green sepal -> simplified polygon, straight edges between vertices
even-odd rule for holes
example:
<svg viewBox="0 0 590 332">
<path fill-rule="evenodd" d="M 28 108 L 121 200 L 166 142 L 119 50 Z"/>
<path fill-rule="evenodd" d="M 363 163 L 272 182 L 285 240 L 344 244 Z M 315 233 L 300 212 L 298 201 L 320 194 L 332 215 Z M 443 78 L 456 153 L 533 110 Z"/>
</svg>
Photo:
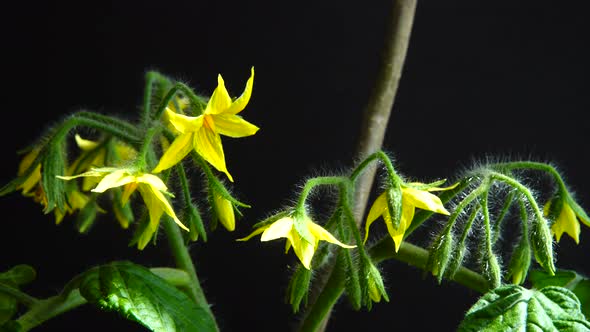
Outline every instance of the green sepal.
<svg viewBox="0 0 590 332">
<path fill-rule="evenodd" d="M 372 302 L 379 303 L 382 297 L 389 303 L 389 298 L 385 288 L 381 274 L 377 268 L 372 262 L 369 261 L 364 263 L 363 269 L 366 280 L 366 290 L 368 299 L 366 299 L 366 305 L 368 310 L 371 310 L 372 306 Z"/>
<path fill-rule="evenodd" d="M 40 153 L 43 153 L 41 172 L 42 176 L 41 180 L 43 189 L 47 199 L 47 205 L 44 211 L 46 213 L 52 212 L 55 207 L 62 211 L 66 211 L 66 190 L 64 180 L 58 178 L 55 176 L 62 176 L 66 174 L 66 154 L 64 143 L 59 141 L 55 141 L 53 142 L 48 142 L 45 149 Z"/>
<path fill-rule="evenodd" d="M 267 218 L 253 225 L 252 228 L 257 229 L 271 224 L 282 218 L 289 216 L 293 214 L 293 210 L 284 210 L 274 214 Z"/>
<path fill-rule="evenodd" d="M 433 276 L 437 277 L 438 283 L 441 283 L 443 277 L 446 269 L 450 260 L 451 254 L 455 245 L 454 242 L 454 237 L 452 232 L 446 232 L 444 231 L 438 235 L 430 247 L 429 254 L 426 266 L 426 269 L 431 272 Z"/>
<path fill-rule="evenodd" d="M 402 191 L 399 184 L 391 187 L 387 190 L 386 199 L 387 203 L 387 207 L 390 215 L 393 228 L 398 230 L 400 225 L 402 213 Z"/>
<path fill-rule="evenodd" d="M 123 317 L 139 323 L 152 331 L 162 332 L 189 331 L 216 331 L 216 326 L 206 309 L 198 305 L 182 292 L 142 266 L 127 262 L 115 262 L 105 265 L 99 266 L 94 273 L 89 273 L 85 276 L 80 285 L 80 293 L 88 302 L 95 305 L 102 310 L 119 312 Z"/>
<path fill-rule="evenodd" d="M 295 229 L 302 239 L 303 239 L 309 243 L 314 244 L 314 238 L 311 234 L 307 226 L 307 219 L 308 217 L 305 211 L 294 210 L 296 211 L 293 214 L 293 225 Z"/>
<path fill-rule="evenodd" d="M 448 179 L 443 179 L 432 182 L 424 184 L 404 183 L 404 186 L 419 190 L 427 190 L 433 188 L 438 187 L 445 183 Z"/>
<path fill-rule="evenodd" d="M 565 195 L 565 199 L 578 218 L 587 226 L 590 227 L 590 218 L 582 207 L 569 195 Z"/>
<path fill-rule="evenodd" d="M 90 228 L 94 225 L 99 209 L 98 205 L 94 197 L 91 201 L 86 204 L 82 210 L 80 210 L 76 218 L 76 228 L 81 234 L 85 234 L 89 232 Z"/>
<path fill-rule="evenodd" d="M 574 292 L 580 301 L 582 310 L 582 311 L 588 320 L 590 317 L 590 279 L 577 273 L 576 271 L 559 269 L 554 273 L 556 274 L 552 276 L 541 270 L 534 270 L 530 272 L 529 280 L 532 284 L 533 287 L 538 289 L 549 286 L 557 286 L 566 288 Z"/>
<path fill-rule="evenodd" d="M 185 216 L 184 220 L 187 220 L 189 230 L 188 237 L 192 242 L 197 241 L 200 236 L 204 242 L 207 242 L 207 234 L 204 226 L 203 221 L 198 208 L 195 203 L 191 203 L 190 205 L 186 207 L 185 212 Z M 182 233 L 186 235 L 186 232 Z"/>
<path fill-rule="evenodd" d="M 575 294 L 565 288 L 552 286 L 537 290 L 529 290 L 517 285 L 506 285 L 495 289 L 484 295 L 466 314 L 464 319 L 458 328 L 458 332 L 479 331 L 477 332 L 507 331 L 590 331 L 590 325 L 580 310 L 580 303 Z"/>
<path fill-rule="evenodd" d="M 554 274 L 555 270 L 553 251 L 553 242 L 550 230 L 545 219 L 538 220 L 538 217 L 533 223 L 533 230 L 531 234 L 531 243 L 535 259 L 549 274 Z"/>
<path fill-rule="evenodd" d="M 299 263 L 289 282 L 286 293 L 286 301 L 292 306 L 293 313 L 297 313 L 300 308 L 301 302 L 303 302 L 305 307 L 307 306 L 308 300 L 309 289 L 310 285 L 312 272 L 304 267 Z"/>
</svg>

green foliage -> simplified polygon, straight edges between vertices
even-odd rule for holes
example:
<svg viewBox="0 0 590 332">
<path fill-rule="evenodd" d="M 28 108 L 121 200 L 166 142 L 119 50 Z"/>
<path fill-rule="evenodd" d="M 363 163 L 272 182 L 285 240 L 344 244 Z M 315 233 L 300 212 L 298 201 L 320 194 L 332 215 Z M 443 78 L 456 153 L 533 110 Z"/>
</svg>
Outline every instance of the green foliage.
<svg viewBox="0 0 590 332">
<path fill-rule="evenodd" d="M 19 286 L 24 285 L 34 280 L 36 276 L 35 270 L 30 265 L 18 265 L 5 272 L 0 273 L 0 286 L 11 288 L 18 290 Z M 4 324 L 12 318 L 18 309 L 18 300 L 13 296 L 8 293 L 3 292 L 0 287 L 0 325 Z"/>
<path fill-rule="evenodd" d="M 529 278 L 534 288 L 540 289 L 549 286 L 557 286 L 566 288 L 572 291 L 577 296 L 581 303 L 582 312 L 583 312 L 587 319 L 590 318 L 590 279 L 575 272 L 570 270 L 562 270 L 560 269 L 552 276 L 541 270 L 532 270 Z"/>
<path fill-rule="evenodd" d="M 553 286 L 546 287 L 540 290 L 529 290 L 517 285 L 510 285 L 497 288 L 484 295 L 467 313 L 463 321 L 458 328 L 458 332 L 477 331 L 541 331 L 545 332 L 562 331 L 590 331 L 590 323 L 586 321 L 580 309 L 580 303 L 575 294 L 565 288 Z"/>
<path fill-rule="evenodd" d="M 199 306 L 186 295 L 142 266 L 127 262 L 116 262 L 96 268 L 94 273 L 87 274 L 80 285 L 80 292 L 84 298 L 101 309 L 118 312 L 128 319 L 136 321 L 153 331 L 159 332 L 186 331 L 216 331 L 215 324 L 205 308 Z"/>
</svg>

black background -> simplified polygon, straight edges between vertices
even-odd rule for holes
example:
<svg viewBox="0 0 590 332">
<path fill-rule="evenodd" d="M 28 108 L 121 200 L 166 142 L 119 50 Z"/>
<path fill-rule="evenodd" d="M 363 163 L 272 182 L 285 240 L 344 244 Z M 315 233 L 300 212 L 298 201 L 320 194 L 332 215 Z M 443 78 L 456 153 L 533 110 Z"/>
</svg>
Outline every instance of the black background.
<svg viewBox="0 0 590 332">
<path fill-rule="evenodd" d="M 283 243 L 237 243 L 233 240 L 250 232 L 248 227 L 293 198 L 296 187 L 306 176 L 344 170 L 352 165 L 362 112 L 375 78 L 390 1 L 365 2 L 322 0 L 318 1 L 182 1 L 21 3 L 3 10 L 2 30 L 3 78 L 2 184 L 14 177 L 19 160 L 15 152 L 34 141 L 47 126 L 75 110 L 86 109 L 133 119 L 139 114 L 145 70 L 154 69 L 189 83 L 199 92 L 209 95 L 216 85 L 216 74 L 222 73 L 232 97 L 241 93 L 251 66 L 256 68 L 253 98 L 242 116 L 262 128 L 255 136 L 238 140 L 224 139 L 228 168 L 236 180 L 233 192 L 253 206 L 238 223 L 237 232 L 215 231 L 206 245 L 199 242 L 190 247 L 202 282 L 223 331 L 288 331 L 296 321 L 282 298 L 295 255 L 282 255 Z M 590 176 L 587 172 L 589 89 L 588 39 L 590 24 L 583 8 L 537 2 L 420 1 L 407 59 L 384 146 L 397 158 L 397 167 L 408 176 L 425 180 L 447 177 L 489 156 L 532 159 L 555 162 L 565 174 L 583 206 L 590 208 Z M 3 216 L 0 270 L 22 262 L 35 266 L 39 279 L 26 289 L 38 297 L 53 295 L 75 274 L 93 265 L 126 258 L 150 266 L 172 265 L 164 241 L 141 252 L 126 246 L 130 236 L 107 217 L 101 218 L 90 234 L 79 236 L 68 219 L 56 228 L 51 215 L 44 216 L 39 206 L 15 193 L 0 200 Z M 331 331 L 380 328 L 426 330 L 435 327 L 442 331 L 452 331 L 479 295 L 447 281 L 440 286 L 419 271 L 394 261 L 382 265 L 391 302 L 377 305 L 372 312 L 353 312 L 345 300 L 340 301 L 330 324 Z M 88 305 L 47 322 L 38 331 L 89 330 L 142 330 L 113 314 L 103 314 Z M 586 262 L 590 239 L 589 228 L 582 226 L 581 243 L 578 247 L 566 235 L 556 247 L 558 267 L 589 269 Z M 417 243 L 425 244 L 428 238 L 417 238 Z"/>
</svg>

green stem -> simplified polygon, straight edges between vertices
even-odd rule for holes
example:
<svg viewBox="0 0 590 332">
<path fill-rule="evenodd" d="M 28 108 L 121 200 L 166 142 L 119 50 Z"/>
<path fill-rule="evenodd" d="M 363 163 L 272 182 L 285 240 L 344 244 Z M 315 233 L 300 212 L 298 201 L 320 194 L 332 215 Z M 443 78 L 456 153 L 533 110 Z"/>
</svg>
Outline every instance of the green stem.
<svg viewBox="0 0 590 332">
<path fill-rule="evenodd" d="M 66 312 L 86 303 L 88 302 L 80 295 L 79 289 L 76 289 L 66 294 L 54 296 L 43 300 L 39 300 L 36 305 L 23 315 L 18 318 L 17 322 L 21 327 L 20 331 L 25 332 L 56 316 Z"/>
<path fill-rule="evenodd" d="M 383 163 L 386 168 L 389 178 L 394 184 L 402 182 L 397 174 L 390 159 L 384 152 L 380 150 L 370 155 L 363 160 L 353 171 L 350 177 L 352 183 L 355 183 L 357 180 L 363 173 L 369 165 L 372 162 L 377 159 Z"/>
<path fill-rule="evenodd" d="M 195 94 L 191 88 L 184 84 L 177 81 L 172 88 L 168 92 L 160 104 L 154 115 L 153 120 L 159 120 L 165 110 L 176 95 L 177 93 L 181 92 L 187 95 L 187 96 L 192 103 L 200 107 L 200 113 L 206 106 L 202 98 Z"/>
<path fill-rule="evenodd" d="M 110 124 L 112 123 L 101 121 L 94 117 L 88 117 L 88 114 L 86 112 L 79 114 L 75 114 L 66 119 L 62 124 L 55 128 L 50 136 L 52 141 L 60 141 L 74 128 L 80 126 L 84 126 L 102 131 L 118 138 L 124 142 L 138 149 L 138 142 L 140 141 L 138 136 L 133 135 L 138 131 L 136 130 L 130 131 L 120 127 Z"/>
<path fill-rule="evenodd" d="M 164 228 L 167 235 L 169 246 L 177 267 L 187 272 L 191 281 L 188 288 L 190 295 L 197 304 L 204 308 L 211 317 L 211 318 L 215 323 L 215 318 L 210 308 L 200 284 L 196 270 L 187 247 L 184 242 L 182 235 L 178 227 L 171 218 L 165 217 L 163 220 Z"/>
<path fill-rule="evenodd" d="M 516 189 L 522 193 L 530 204 L 532 209 L 535 216 L 539 222 L 544 222 L 543 214 L 531 192 L 528 188 L 516 180 L 512 178 L 501 173 L 495 172 L 489 172 L 492 179 L 498 180 L 505 183 L 510 186 Z"/>
<path fill-rule="evenodd" d="M 567 192 L 566 186 L 561 176 L 554 167 L 548 164 L 538 162 L 526 161 L 521 161 L 517 162 L 500 163 L 493 165 L 500 169 L 510 170 L 517 169 L 530 169 L 542 171 L 546 172 L 553 176 L 556 182 L 559 187 L 563 192 Z"/>
<path fill-rule="evenodd" d="M 153 139 L 157 134 L 161 131 L 159 126 L 155 126 L 148 129 L 144 137 L 142 145 L 135 161 L 135 165 L 138 169 L 143 170 L 147 166 L 149 153 L 153 153 L 151 148 Z"/>
<path fill-rule="evenodd" d="M 493 243 L 496 243 L 499 237 L 500 232 L 501 230 L 501 226 L 511 206 L 513 201 L 516 194 L 516 192 L 515 191 L 511 191 L 506 198 L 506 199 L 502 207 L 498 216 L 497 217 L 495 226 L 494 224 L 493 236 L 493 240 L 492 238 Z"/>
<path fill-rule="evenodd" d="M 143 103 L 143 115 L 142 115 L 144 127 L 148 127 L 151 116 L 151 106 L 152 98 L 153 94 L 154 84 L 157 80 L 160 84 L 165 85 L 163 84 L 170 85 L 169 79 L 157 72 L 153 71 L 146 72 L 145 78 L 146 82 L 144 90 Z"/>
<path fill-rule="evenodd" d="M 307 180 L 300 194 L 299 199 L 297 203 L 296 210 L 299 211 L 304 211 L 305 207 L 305 203 L 308 197 L 314 188 L 314 187 L 322 185 L 339 185 L 344 183 L 348 183 L 350 181 L 345 177 L 338 177 L 335 176 L 331 177 L 322 177 L 312 178 Z"/>
<path fill-rule="evenodd" d="M 23 304 L 28 307 L 31 307 L 37 304 L 39 301 L 38 299 L 27 294 L 15 288 L 0 283 L 0 293 L 3 293 L 8 295 L 16 299 L 18 302 Z"/>
</svg>

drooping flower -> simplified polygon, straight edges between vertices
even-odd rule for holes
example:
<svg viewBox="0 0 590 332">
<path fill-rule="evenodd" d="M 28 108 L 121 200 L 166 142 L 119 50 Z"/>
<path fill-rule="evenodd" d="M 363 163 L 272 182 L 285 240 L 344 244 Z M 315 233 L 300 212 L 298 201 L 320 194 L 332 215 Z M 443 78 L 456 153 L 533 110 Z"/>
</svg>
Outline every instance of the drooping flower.
<svg viewBox="0 0 590 332">
<path fill-rule="evenodd" d="M 226 174 L 233 183 L 233 179 L 227 169 L 220 135 L 238 138 L 253 135 L 258 131 L 258 127 L 248 122 L 238 115 L 246 106 L 249 101 L 253 87 L 254 69 L 252 68 L 251 75 L 241 96 L 233 101 L 226 90 L 222 76 L 218 75 L 218 85 L 211 97 L 203 113 L 196 117 L 187 116 L 176 113 L 169 108 L 166 109 L 166 117 L 179 134 L 164 153 L 153 172 L 158 173 L 175 165 L 194 149 L 200 155 L 216 169 Z"/>
<path fill-rule="evenodd" d="M 430 193 L 432 191 L 448 190 L 453 188 L 457 185 L 443 188 L 419 183 L 409 183 L 401 185 L 401 213 L 399 226 L 396 230 L 392 222 L 392 217 L 388 207 L 387 196 L 387 191 L 383 192 L 374 202 L 368 214 L 365 226 L 365 241 L 367 240 L 370 226 L 377 219 L 382 215 L 388 231 L 395 244 L 395 251 L 399 251 L 405 232 L 409 227 L 413 219 L 416 207 L 422 209 L 446 215 L 450 214 L 445 208 L 439 198 L 435 195 Z"/>
<path fill-rule="evenodd" d="M 161 216 L 165 213 L 169 216 L 184 230 L 190 231 L 177 217 L 171 205 L 164 195 L 170 195 L 165 184 L 158 176 L 147 173 L 136 172 L 132 169 L 118 168 L 97 168 L 75 176 L 60 176 L 59 178 L 66 180 L 70 180 L 80 177 L 99 177 L 100 181 L 96 187 L 90 191 L 95 192 L 102 193 L 111 188 L 123 187 L 123 193 L 121 199 L 121 203 L 125 205 L 134 191 L 138 190 L 148 210 L 150 221 L 148 225 L 141 235 L 137 246 L 141 249 L 145 247 L 157 229 Z"/>
<path fill-rule="evenodd" d="M 326 241 L 340 246 L 344 248 L 353 248 L 357 246 L 344 244 L 337 239 L 325 229 L 311 220 L 306 214 L 298 219 L 293 216 L 287 216 L 279 219 L 273 223 L 259 228 L 246 237 L 237 241 L 245 241 L 262 232 L 261 241 L 263 242 L 283 238 L 287 238 L 285 253 L 292 247 L 295 253 L 303 265 L 307 270 L 311 269 L 311 262 L 320 240 Z M 303 227 L 308 233 L 309 240 L 307 240 L 305 235 L 300 234 L 295 224 L 299 222 L 299 227 Z"/>
<path fill-rule="evenodd" d="M 571 205 L 572 200 L 568 195 L 567 197 L 561 201 L 561 209 L 555 214 L 557 215 L 551 227 L 551 231 L 555 238 L 559 242 L 563 233 L 565 233 L 575 240 L 576 244 L 579 244 L 579 236 L 581 231 L 578 219 L 590 226 L 590 222 L 583 213 L 577 213 Z M 544 207 L 544 212 L 545 216 L 549 216 L 554 200 L 550 200 Z M 574 201 L 573 204 L 577 204 Z"/>
<path fill-rule="evenodd" d="M 22 183 L 17 186 L 15 190 L 21 190 L 22 194 L 27 197 L 32 197 L 37 202 L 47 207 L 47 198 L 41 184 L 41 163 L 38 163 L 33 170 Z M 24 156 L 19 165 L 17 175 L 20 177 L 25 176 L 30 167 L 32 167 L 40 152 L 40 148 L 34 148 Z"/>
</svg>

